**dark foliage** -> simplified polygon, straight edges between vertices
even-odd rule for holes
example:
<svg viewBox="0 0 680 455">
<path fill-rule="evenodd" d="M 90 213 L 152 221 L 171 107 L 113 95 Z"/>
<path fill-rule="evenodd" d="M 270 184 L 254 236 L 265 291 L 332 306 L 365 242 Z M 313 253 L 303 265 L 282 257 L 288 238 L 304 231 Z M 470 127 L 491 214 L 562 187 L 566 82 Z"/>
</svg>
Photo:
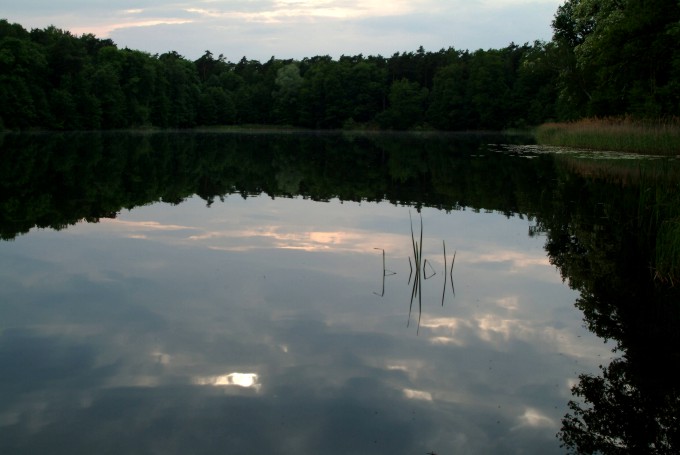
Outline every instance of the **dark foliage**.
<svg viewBox="0 0 680 455">
<path fill-rule="evenodd" d="M 555 54 L 552 45 L 539 42 L 497 50 L 462 52 L 451 48 L 429 53 L 421 47 L 415 52 L 397 53 L 387 59 L 381 56 L 343 56 L 336 60 L 328 56 L 317 56 L 299 61 L 272 59 L 264 63 L 244 57 L 235 64 L 208 51 L 196 61 L 191 61 L 173 51 L 158 55 L 118 47 L 110 40 L 89 35 L 77 36 L 54 27 L 26 31 L 19 25 L 0 20 L 0 128 L 11 129 L 86 130 L 157 127 L 164 128 L 188 128 L 204 125 L 264 124 L 287 125 L 318 129 L 356 128 L 469 130 L 490 129 L 537 124 L 553 117 L 556 89 L 557 65 L 546 62 Z"/>
</svg>

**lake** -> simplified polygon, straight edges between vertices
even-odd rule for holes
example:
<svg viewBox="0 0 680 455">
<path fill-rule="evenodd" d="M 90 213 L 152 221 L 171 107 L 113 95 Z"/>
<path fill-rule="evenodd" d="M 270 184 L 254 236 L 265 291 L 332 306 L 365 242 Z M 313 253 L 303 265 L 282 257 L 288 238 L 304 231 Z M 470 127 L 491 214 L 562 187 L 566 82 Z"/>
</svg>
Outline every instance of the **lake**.
<svg viewBox="0 0 680 455">
<path fill-rule="evenodd" d="M 524 136 L 443 134 L 175 133 L 8 134 L 0 137 L 0 366 L 0 453 L 7 454 L 559 454 L 591 446 L 605 453 L 620 447 L 670 453 L 678 446 L 678 397 L 679 295 L 673 279 L 657 268 L 659 232 L 673 220 L 667 217 L 676 160 L 599 154 L 597 158 L 575 151 L 535 146 Z"/>
</svg>

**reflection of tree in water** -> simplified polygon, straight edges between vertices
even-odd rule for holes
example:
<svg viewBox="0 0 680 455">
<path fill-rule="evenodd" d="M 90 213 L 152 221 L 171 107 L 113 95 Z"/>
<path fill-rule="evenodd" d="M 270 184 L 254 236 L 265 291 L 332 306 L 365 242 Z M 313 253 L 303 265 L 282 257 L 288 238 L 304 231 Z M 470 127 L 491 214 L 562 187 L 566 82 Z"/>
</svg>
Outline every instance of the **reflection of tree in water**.
<svg viewBox="0 0 680 455">
<path fill-rule="evenodd" d="M 298 164 L 294 162 L 294 158 L 290 154 L 283 153 L 275 155 L 272 161 L 272 167 L 277 170 L 275 174 L 275 178 L 279 192 L 293 196 L 300 192 L 300 185 L 304 177 Z"/>
<path fill-rule="evenodd" d="M 586 317 L 593 316 L 588 322 L 597 332 L 616 334 L 617 349 L 622 355 L 607 366 L 602 366 L 600 376 L 582 375 L 572 392 L 581 400 L 572 400 L 569 405 L 571 411 L 563 420 L 563 426 L 558 437 L 576 453 L 677 453 L 680 446 L 680 428 L 677 421 L 680 416 L 680 376 L 676 371 L 679 358 L 678 351 L 680 347 L 678 293 L 676 289 L 670 289 L 667 296 L 660 295 L 662 291 L 652 292 L 647 297 L 639 295 L 632 296 L 618 295 L 612 305 L 598 304 L 595 295 L 578 303 L 586 310 Z M 609 310 L 609 319 L 604 315 Z"/>
<path fill-rule="evenodd" d="M 575 453 L 599 453 L 608 454 L 631 453 L 660 454 L 676 454 L 680 436 L 678 424 L 678 404 L 677 375 L 671 374 L 667 378 L 677 383 L 672 384 L 667 380 L 658 381 L 654 384 L 646 383 L 650 372 L 636 373 L 627 358 L 615 359 L 608 367 L 602 367 L 602 376 L 582 375 L 579 384 L 573 388 L 573 393 L 587 403 L 588 407 L 572 400 L 569 405 L 571 411 L 562 421 L 563 425 L 559 435 L 561 441 Z"/>
<path fill-rule="evenodd" d="M 637 186 L 618 188 L 601 181 L 586 180 L 572 174 L 562 180 L 553 202 L 552 218 L 542 220 L 542 228 L 548 232 L 547 250 L 552 262 L 559 267 L 570 286 L 580 291 L 581 295 L 576 304 L 583 312 L 588 328 L 602 338 L 614 340 L 620 356 L 607 366 L 602 366 L 600 375 L 580 375 L 578 384 L 572 389 L 575 397 L 569 404 L 570 412 L 564 417 L 558 437 L 571 452 L 612 454 L 633 453 L 671 454 L 680 451 L 680 377 L 675 368 L 680 358 L 680 290 L 655 280 L 649 264 L 654 264 L 655 223 L 640 223 L 650 217 L 649 209 L 640 205 L 640 190 Z M 606 197 L 614 190 L 615 197 Z"/>
<path fill-rule="evenodd" d="M 527 191 L 551 177 L 545 173 L 549 160 L 535 161 L 529 166 L 508 156 L 496 156 L 494 160 L 481 160 L 471 155 L 488 142 L 512 140 L 489 135 L 449 136 L 388 135 L 346 136 L 335 134 L 205 134 L 171 133 L 146 134 L 92 133 L 14 134 L 0 136 L 0 239 L 11 239 L 36 227 L 64 228 L 84 219 L 91 222 L 114 216 L 121 210 L 160 201 L 177 204 L 194 195 L 204 198 L 208 205 L 228 194 L 255 195 L 266 194 L 272 197 L 304 197 L 323 202 L 335 198 L 344 201 L 388 201 L 395 204 L 444 209 L 502 207 L 505 213 L 519 213 Z"/>
</svg>

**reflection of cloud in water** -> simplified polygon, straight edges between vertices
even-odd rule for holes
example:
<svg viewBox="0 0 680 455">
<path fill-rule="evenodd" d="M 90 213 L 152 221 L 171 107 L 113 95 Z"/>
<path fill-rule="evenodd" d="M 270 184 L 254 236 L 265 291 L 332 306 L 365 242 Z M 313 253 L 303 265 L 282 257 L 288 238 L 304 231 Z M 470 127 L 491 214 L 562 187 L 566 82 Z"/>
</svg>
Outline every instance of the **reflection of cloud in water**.
<svg viewBox="0 0 680 455">
<path fill-rule="evenodd" d="M 191 230 L 196 230 L 196 228 L 188 226 L 169 224 L 165 224 L 155 221 L 130 221 L 104 218 L 100 220 L 100 223 L 104 225 L 111 225 L 117 227 L 115 228 L 142 231 L 168 231 Z"/>
<path fill-rule="evenodd" d="M 507 319 L 502 318 L 497 315 L 489 314 L 476 318 L 477 326 L 479 329 L 480 338 L 485 341 L 493 343 L 498 342 L 500 337 L 502 341 L 506 342 L 513 338 L 519 338 L 523 339 L 530 338 L 533 331 L 524 321 Z"/>
<path fill-rule="evenodd" d="M 160 377 L 157 376 L 143 375 L 128 378 L 124 384 L 119 384 L 114 382 L 107 384 L 110 387 L 117 387 L 121 386 L 128 387 L 151 388 L 161 386 L 162 382 Z"/>
<path fill-rule="evenodd" d="M 519 417 L 520 424 L 512 428 L 511 430 L 515 430 L 521 428 L 527 427 L 540 428 L 544 428 L 557 427 L 556 422 L 552 419 L 544 415 L 539 411 L 535 409 L 531 408 L 527 408 L 524 413 L 524 414 Z"/>
<path fill-rule="evenodd" d="M 299 235 L 288 235 L 277 238 L 278 242 L 275 244 L 275 248 L 304 250 L 309 252 L 316 251 L 340 250 L 347 251 L 355 251 L 365 237 L 359 233 L 347 232 L 330 232 L 312 231 L 310 232 L 304 232 Z"/>
<path fill-rule="evenodd" d="M 411 241 L 407 233 L 399 234 L 358 228 L 343 230 L 336 230 L 336 225 L 329 219 L 300 220 L 297 224 L 280 225 L 280 217 L 293 216 L 288 213 L 276 215 L 274 224 L 259 217 L 246 216 L 239 218 L 236 225 L 234 219 L 212 219 L 196 218 L 197 225 L 189 226 L 177 223 L 165 223 L 161 221 L 146 220 L 102 219 L 95 228 L 100 232 L 104 229 L 123 234 L 128 238 L 159 241 L 176 245 L 199 245 L 212 250 L 238 252 L 250 251 L 260 249 L 285 249 L 312 252 L 355 253 L 374 253 L 376 248 L 385 250 L 389 259 L 409 257 Z M 431 253 L 438 258 L 440 252 L 436 250 Z M 183 204 L 185 208 L 191 204 Z"/>
<path fill-rule="evenodd" d="M 462 329 L 469 329 L 472 325 L 470 321 L 467 321 L 460 318 L 429 318 L 421 323 L 421 328 L 428 329 L 435 335 L 430 338 L 430 342 L 434 344 L 454 344 L 458 346 L 464 346 L 466 343 L 460 333 Z"/>
<path fill-rule="evenodd" d="M 244 388 L 251 388 L 257 390 L 261 387 L 258 374 L 254 373 L 240 373 L 236 372 L 222 375 L 210 376 L 197 376 L 192 379 L 193 384 L 198 385 L 221 387 L 236 386 Z"/>
<path fill-rule="evenodd" d="M 404 245 L 408 246 L 405 236 L 386 234 L 360 230 L 346 231 L 320 230 L 307 230 L 303 227 L 293 232 L 287 231 L 284 227 L 277 225 L 250 227 L 239 229 L 227 229 L 211 230 L 209 226 L 198 227 L 175 224 L 166 224 L 156 221 L 130 221 L 118 219 L 102 219 L 97 229 L 108 227 L 115 231 L 124 233 L 127 238 L 146 240 L 162 240 L 152 234 L 191 231 L 196 233 L 183 237 L 163 237 L 164 241 L 179 244 L 189 242 L 202 245 L 213 250 L 240 252 L 268 248 L 301 250 L 311 252 L 373 252 L 374 248 L 379 247 L 391 252 L 398 251 L 400 255 L 407 254 Z"/>
<path fill-rule="evenodd" d="M 97 295 L 98 307 L 80 299 L 84 284 L 66 295 L 74 302 L 68 313 L 81 315 L 65 329 L 63 305 L 49 327 L 60 324 L 56 334 L 74 335 L 76 329 L 90 336 L 86 344 L 97 348 L 92 361 L 102 377 L 95 380 L 86 375 L 80 388 L 93 390 L 93 411 L 83 411 L 83 422 L 96 422 L 95 417 L 123 402 L 126 415 L 136 415 L 140 421 L 153 421 L 146 413 L 163 405 L 163 420 L 176 408 L 177 428 L 196 422 L 208 427 L 213 423 L 223 432 L 224 420 L 205 410 L 213 406 L 228 417 L 247 415 L 259 424 L 231 436 L 276 432 L 278 421 L 263 427 L 260 416 L 271 416 L 273 410 L 296 417 L 297 428 L 286 427 L 284 436 L 272 440 L 287 440 L 290 434 L 318 433 L 319 415 L 328 420 L 329 435 L 338 434 L 338 427 L 345 424 L 345 434 L 367 428 L 406 438 L 404 428 L 412 428 L 411 409 L 426 410 L 430 421 L 442 416 L 442 423 L 489 444 L 495 435 L 479 435 L 478 420 L 499 414 L 518 429 L 513 438 L 534 437 L 530 429 L 546 427 L 558 419 L 534 388 L 520 389 L 525 374 L 531 382 L 542 380 L 536 373 L 564 363 L 573 375 L 571 364 L 558 353 L 593 354 L 566 322 L 564 331 L 554 326 L 551 310 L 538 305 L 545 299 L 533 298 L 521 276 L 507 274 L 519 268 L 533 279 L 548 264 L 544 257 L 534 258 L 532 251 L 489 254 L 490 246 L 465 245 L 484 254 L 458 254 L 453 276 L 460 291 L 451 305 L 439 306 L 442 287 L 441 238 L 446 238 L 449 262 L 457 245 L 442 234 L 424 238 L 424 255 L 440 272 L 431 283 L 436 305 L 424 308 L 420 338 L 413 339 L 374 321 L 396 319 L 392 309 L 365 304 L 375 302 L 356 295 L 359 281 L 342 280 L 344 258 L 352 274 L 381 270 L 381 248 L 386 249 L 387 268 L 399 272 L 389 290 L 406 288 L 411 236 L 364 230 L 355 222 L 327 224 L 303 213 L 292 215 L 292 224 L 246 216 L 215 220 L 182 213 L 172 220 L 131 222 L 105 221 L 111 236 L 149 238 L 148 242 L 124 241 L 115 253 L 124 259 L 122 266 L 110 260 L 101 268 L 80 265 L 79 273 L 90 275 L 92 269 L 114 277 L 140 272 L 131 280 L 105 288 L 98 281 L 86 295 Z M 304 267 L 333 270 L 331 275 L 301 274 L 300 254 L 274 248 L 325 252 L 312 262 L 306 254 Z M 143 261 L 164 265 L 153 269 L 130 263 L 127 252 L 143 244 L 149 253 Z M 230 255 L 205 253 L 212 249 L 257 250 L 244 261 L 231 261 Z M 553 389 L 552 377 L 547 397 L 568 395 L 568 388 Z M 371 426 L 390 409 L 392 425 Z M 365 414 L 373 420 L 356 420 L 367 404 L 381 412 Z M 417 424 L 433 431 L 438 427 L 422 421 L 425 412 L 417 413 Z M 397 295 L 398 311 L 403 311 L 408 292 Z M 91 257 L 90 243 L 84 243 L 82 257 Z M 564 376 L 557 372 L 554 384 L 566 385 Z M 504 272 L 508 281 L 499 283 L 494 274 Z M 311 298 L 299 289 L 303 277 Z M 268 378 L 265 388 L 254 370 Z M 184 413 L 195 402 L 196 415 Z M 17 418 L 7 413 L 3 420 L 13 422 Z M 307 321 L 324 323 L 316 330 Z M 199 227 L 183 226 L 187 219 Z M 144 221 L 154 216 L 142 212 Z M 299 322 L 289 328 L 288 319 Z M 534 363 L 533 355 L 545 356 Z"/>
<path fill-rule="evenodd" d="M 518 251 L 505 250 L 492 253 L 471 255 L 465 261 L 471 264 L 490 263 L 511 263 L 513 269 L 522 269 L 537 266 L 546 266 L 551 267 L 548 257 L 542 252 L 539 254 L 533 255 Z"/>
<path fill-rule="evenodd" d="M 518 297 L 514 296 L 511 296 L 507 297 L 501 298 L 496 301 L 497 305 L 508 310 L 517 310 L 518 308 L 518 304 L 519 300 Z"/>
<path fill-rule="evenodd" d="M 575 359 L 592 359 L 607 352 L 611 349 L 604 345 L 600 346 L 581 338 L 567 327 L 563 329 L 538 323 L 532 324 L 529 320 L 505 318 L 496 314 L 485 314 L 462 318 L 451 317 L 431 318 L 424 317 L 421 326 L 429 336 L 428 341 L 434 345 L 450 345 L 461 347 L 477 344 L 481 340 L 499 349 L 505 350 L 513 342 L 524 342 L 566 355 Z M 514 298 L 503 299 L 509 305 L 514 302 Z"/>
<path fill-rule="evenodd" d="M 405 397 L 409 399 L 428 401 L 432 401 L 433 399 L 431 393 L 423 391 L 410 389 L 404 389 L 403 392 Z"/>
<path fill-rule="evenodd" d="M 170 364 L 171 356 L 168 354 L 160 352 L 155 352 L 151 354 L 156 363 L 164 365 L 166 365 Z"/>
<path fill-rule="evenodd" d="M 465 345 L 462 341 L 454 338 L 452 337 L 438 336 L 436 337 L 432 337 L 431 336 L 430 341 L 432 344 L 441 345 L 453 344 L 461 347 Z"/>
<path fill-rule="evenodd" d="M 310 252 L 327 252 L 344 253 L 373 251 L 376 247 L 392 252 L 399 251 L 400 255 L 406 251 L 403 245 L 407 245 L 405 236 L 379 234 L 372 232 L 358 230 L 354 231 L 306 231 L 286 232 L 278 226 L 271 226 L 254 229 L 211 231 L 191 236 L 187 239 L 194 242 L 204 242 L 209 249 L 227 251 L 245 251 L 268 248 L 300 250 Z"/>
<path fill-rule="evenodd" d="M 397 375 L 391 377 L 396 377 L 400 381 L 406 378 L 412 382 L 418 380 L 419 372 L 423 371 L 426 367 L 426 365 L 422 360 L 416 359 L 409 359 L 387 360 L 378 358 L 373 362 L 366 362 L 369 364 L 377 368 L 383 368 L 390 372 L 397 373 Z M 394 386 L 397 388 L 401 388 L 401 386 Z"/>
</svg>

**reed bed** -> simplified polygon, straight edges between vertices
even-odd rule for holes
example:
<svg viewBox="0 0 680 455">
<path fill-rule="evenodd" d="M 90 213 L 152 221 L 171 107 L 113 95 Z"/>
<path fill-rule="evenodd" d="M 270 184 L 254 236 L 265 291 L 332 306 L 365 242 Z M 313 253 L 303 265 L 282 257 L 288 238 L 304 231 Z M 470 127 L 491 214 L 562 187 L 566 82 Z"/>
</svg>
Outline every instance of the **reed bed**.
<svg viewBox="0 0 680 455">
<path fill-rule="evenodd" d="M 655 278 L 663 282 L 669 282 L 674 286 L 680 282 L 680 219 L 676 218 L 664 222 L 661 226 L 659 230 L 656 242 L 655 273 Z"/>
<path fill-rule="evenodd" d="M 631 117 L 616 117 L 614 118 L 591 118 L 565 123 L 547 123 L 539 126 L 535 132 L 537 142 L 546 145 L 614 151 L 631 152 L 635 153 L 661 155 L 680 155 L 680 118 L 676 117 L 665 119 L 653 120 L 635 119 Z"/>
<path fill-rule="evenodd" d="M 560 167 L 587 178 L 598 179 L 608 182 L 627 186 L 631 185 L 638 186 L 643 182 L 647 184 L 672 184 L 680 181 L 680 165 L 676 165 L 674 160 L 670 162 L 665 159 L 650 159 L 634 160 L 613 158 L 609 159 L 592 159 L 588 157 L 565 154 L 555 155 L 556 161 Z"/>
<path fill-rule="evenodd" d="M 565 154 L 555 156 L 558 167 L 590 179 L 596 179 L 624 187 L 630 187 L 639 192 L 638 207 L 631 219 L 635 223 L 630 228 L 639 230 L 641 236 L 652 240 L 651 267 L 655 279 L 672 285 L 680 284 L 680 164 L 677 160 L 655 159 L 628 160 L 624 159 L 591 159 L 587 157 Z"/>
<path fill-rule="evenodd" d="M 641 231 L 650 233 L 654 241 L 654 247 L 652 267 L 655 279 L 674 285 L 680 283 L 680 183 L 668 183 L 666 184 L 649 185 L 643 184 L 640 189 L 638 226 Z"/>
<path fill-rule="evenodd" d="M 590 179 L 597 179 L 623 187 L 630 187 L 639 193 L 638 206 L 630 218 L 633 223 L 629 228 L 638 230 L 641 236 L 652 240 L 651 269 L 656 280 L 674 285 L 680 282 L 680 167 L 676 164 L 670 165 L 664 160 L 596 160 L 566 155 L 557 155 L 558 166 L 569 171 Z"/>
</svg>

